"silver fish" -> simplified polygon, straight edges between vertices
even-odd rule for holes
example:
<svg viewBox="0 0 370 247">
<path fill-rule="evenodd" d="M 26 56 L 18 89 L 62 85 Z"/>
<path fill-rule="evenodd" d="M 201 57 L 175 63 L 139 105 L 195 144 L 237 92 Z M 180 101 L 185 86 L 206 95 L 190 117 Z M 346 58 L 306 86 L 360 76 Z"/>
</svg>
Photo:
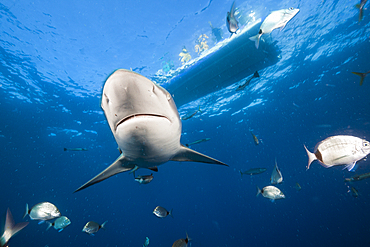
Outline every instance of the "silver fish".
<svg viewBox="0 0 370 247">
<path fill-rule="evenodd" d="M 193 145 L 208 141 L 211 139 L 209 138 L 205 138 L 203 139 L 197 140 L 191 143 L 185 144 L 186 147 L 189 147 Z"/>
<path fill-rule="evenodd" d="M 172 246 L 173 247 L 186 247 L 188 246 L 188 242 L 192 240 L 193 239 L 189 238 L 188 234 L 186 232 L 186 238 L 184 239 L 179 239 L 174 242 Z"/>
<path fill-rule="evenodd" d="M 345 178 L 345 182 L 359 181 L 365 179 L 370 178 L 370 172 L 362 174 L 359 175 L 356 175 L 350 178 Z"/>
<path fill-rule="evenodd" d="M 271 33 L 274 29 L 279 28 L 284 28 L 287 23 L 290 20 L 299 12 L 299 9 L 295 9 L 291 7 L 291 8 L 271 12 L 271 14 L 266 17 L 266 18 L 263 22 L 260 27 L 259 33 L 257 35 L 250 37 L 250 40 L 255 41 L 255 45 L 258 50 L 260 37 L 264 34 L 266 34 Z"/>
<path fill-rule="evenodd" d="M 278 167 L 277 164 L 276 158 L 275 160 L 275 164 L 274 168 L 272 172 L 271 179 L 270 177 L 271 184 L 278 184 L 283 182 L 283 178 L 281 172 Z"/>
<path fill-rule="evenodd" d="M 44 221 L 53 219 L 61 216 L 61 214 L 58 208 L 53 204 L 49 202 L 44 202 L 34 205 L 30 210 L 27 203 L 26 206 L 26 211 L 23 217 L 23 218 L 27 216 L 28 214 L 32 221 L 33 220 L 37 220 Z"/>
<path fill-rule="evenodd" d="M 239 171 L 241 175 L 241 176 L 246 175 L 252 175 L 250 176 L 260 174 L 266 171 L 268 169 L 264 168 L 252 168 L 248 170 L 243 172 L 240 169 Z"/>
<path fill-rule="evenodd" d="M 64 151 L 88 151 L 88 149 L 86 148 L 64 148 Z"/>
<path fill-rule="evenodd" d="M 262 191 L 257 185 L 257 192 L 256 196 L 259 196 L 257 195 L 261 194 L 266 198 L 270 199 L 272 201 L 279 199 L 281 199 L 285 198 L 285 196 L 277 187 L 273 186 L 267 186 L 262 189 Z"/>
<path fill-rule="evenodd" d="M 308 163 L 307 170 L 309 169 L 311 164 L 314 160 L 318 160 L 322 166 L 326 168 L 333 167 L 331 166 L 346 165 L 343 169 L 347 168 L 349 172 L 350 171 L 355 169 L 356 163 L 357 161 L 362 159 L 367 156 L 370 152 L 370 143 L 363 139 L 357 137 L 346 135 L 340 135 L 336 136 L 329 137 L 322 141 L 317 144 L 315 148 L 314 153 L 312 153 L 304 146 L 305 149 L 309 158 Z"/>
<path fill-rule="evenodd" d="M 153 179 L 153 174 L 149 175 L 144 175 L 142 176 L 140 175 L 135 178 L 135 182 L 136 181 L 141 184 L 146 184 L 150 183 Z"/>
<path fill-rule="evenodd" d="M 87 222 L 82 231 L 85 232 L 90 235 L 95 235 L 93 234 L 99 231 L 99 229 L 105 229 L 105 224 L 108 222 L 106 221 L 102 224 L 100 225 L 97 223 L 93 221 L 88 221 L 90 222 Z"/>
<path fill-rule="evenodd" d="M 236 33 L 239 27 L 238 26 L 238 22 L 235 17 L 235 1 L 234 1 L 231 7 L 231 8 L 230 12 L 227 12 L 226 24 L 228 29 L 231 34 Z"/>
<path fill-rule="evenodd" d="M 60 232 L 69 225 L 71 224 L 71 222 L 66 216 L 62 216 L 58 218 L 52 223 L 48 222 L 47 221 L 48 226 L 46 230 L 47 230 L 51 227 L 53 226 L 54 228 Z"/>
<path fill-rule="evenodd" d="M 3 247 L 7 246 L 7 244 L 11 237 L 13 236 L 29 224 L 26 222 L 19 223 L 15 225 L 10 209 L 8 207 L 7 211 L 5 224 L 4 231 L 3 235 L 0 238 L 0 246 Z"/>
<path fill-rule="evenodd" d="M 153 214 L 160 218 L 164 218 L 168 216 L 169 215 L 173 218 L 172 212 L 172 208 L 170 211 L 168 211 L 164 208 L 160 206 L 158 206 L 153 210 Z"/>
</svg>

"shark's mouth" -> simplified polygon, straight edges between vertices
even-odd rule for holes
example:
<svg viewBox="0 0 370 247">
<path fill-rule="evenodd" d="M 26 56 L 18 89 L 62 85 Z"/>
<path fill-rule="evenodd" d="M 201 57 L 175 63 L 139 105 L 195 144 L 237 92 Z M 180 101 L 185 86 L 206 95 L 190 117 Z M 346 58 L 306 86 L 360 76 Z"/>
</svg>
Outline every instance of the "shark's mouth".
<svg viewBox="0 0 370 247">
<path fill-rule="evenodd" d="M 157 114 L 132 114 L 134 115 L 130 115 L 120 120 L 116 125 L 116 130 L 118 126 L 123 123 L 130 120 L 131 119 L 133 119 L 139 117 L 155 117 L 164 118 L 171 122 L 169 118 L 165 116 Z"/>
</svg>

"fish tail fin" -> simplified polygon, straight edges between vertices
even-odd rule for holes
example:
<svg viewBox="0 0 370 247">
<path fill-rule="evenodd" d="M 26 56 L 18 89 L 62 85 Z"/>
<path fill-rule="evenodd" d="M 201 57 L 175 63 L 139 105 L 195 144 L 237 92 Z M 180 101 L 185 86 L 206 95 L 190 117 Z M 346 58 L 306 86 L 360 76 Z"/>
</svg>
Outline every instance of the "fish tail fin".
<svg viewBox="0 0 370 247">
<path fill-rule="evenodd" d="M 67 148 L 64 148 L 64 151 L 67 151 Z"/>
<path fill-rule="evenodd" d="M 309 169 L 312 162 L 317 159 L 316 155 L 312 153 L 307 149 L 305 145 L 304 146 L 304 147 L 307 153 L 309 160 L 308 159 L 308 164 L 306 168 L 307 168 L 307 170 Z"/>
<path fill-rule="evenodd" d="M 187 231 L 186 233 L 186 239 L 188 242 L 192 240 L 188 235 Z"/>
<path fill-rule="evenodd" d="M 26 205 L 26 209 L 24 214 L 23 217 L 24 219 L 29 213 L 29 208 L 27 203 Z"/>
<path fill-rule="evenodd" d="M 256 197 L 260 194 L 261 194 L 261 189 L 257 186 L 256 185 L 257 190 Z"/>
<path fill-rule="evenodd" d="M 239 171 L 241 175 L 242 178 L 243 174 L 241 170 L 239 170 Z"/>
<path fill-rule="evenodd" d="M 366 75 L 366 73 L 354 72 L 352 72 L 352 73 L 361 77 L 360 82 L 360 87 L 363 83 L 364 79 Z"/>
<path fill-rule="evenodd" d="M 53 224 L 49 222 L 46 222 L 48 226 L 47 225 L 46 231 L 50 229 L 50 226 L 51 228 Z"/>
<path fill-rule="evenodd" d="M 100 225 L 100 229 L 101 228 L 105 230 L 106 229 L 105 226 L 108 221 L 105 221 L 104 223 Z"/>
<path fill-rule="evenodd" d="M 343 170 L 346 169 L 349 171 L 355 172 L 356 168 L 357 168 L 356 163 L 356 161 L 352 163 L 347 165 L 343 168 Z"/>
<path fill-rule="evenodd" d="M 173 218 L 174 218 L 173 215 L 173 210 L 172 208 L 169 212 L 169 215 Z"/>
<path fill-rule="evenodd" d="M 7 211 L 5 225 L 3 237 L 0 240 L 0 245 L 4 247 L 9 240 L 9 239 L 21 230 L 28 225 L 28 222 L 25 222 L 19 223 L 15 225 L 10 209 L 8 207 Z"/>
<path fill-rule="evenodd" d="M 262 34 L 258 34 L 249 38 L 250 40 L 255 42 L 255 45 L 258 50 L 259 45 L 259 41 Z"/>
<path fill-rule="evenodd" d="M 260 77 L 260 76 L 258 72 L 259 71 L 256 71 L 253 76 L 253 77 L 257 78 L 255 77 Z"/>
</svg>

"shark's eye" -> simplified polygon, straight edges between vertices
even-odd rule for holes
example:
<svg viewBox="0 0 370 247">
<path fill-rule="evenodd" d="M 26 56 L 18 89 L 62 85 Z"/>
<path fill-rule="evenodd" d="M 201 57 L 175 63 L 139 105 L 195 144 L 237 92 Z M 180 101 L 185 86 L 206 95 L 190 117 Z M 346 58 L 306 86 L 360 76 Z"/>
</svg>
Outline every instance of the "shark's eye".
<svg viewBox="0 0 370 247">
<path fill-rule="evenodd" d="M 290 6 L 289 10 L 293 10 L 295 8 L 291 7 Z"/>
</svg>

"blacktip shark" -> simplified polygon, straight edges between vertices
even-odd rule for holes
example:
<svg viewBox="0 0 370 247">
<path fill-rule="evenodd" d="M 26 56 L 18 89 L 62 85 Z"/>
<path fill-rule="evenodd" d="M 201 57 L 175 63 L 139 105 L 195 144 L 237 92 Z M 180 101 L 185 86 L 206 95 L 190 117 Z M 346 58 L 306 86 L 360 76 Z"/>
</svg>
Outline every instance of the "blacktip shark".
<svg viewBox="0 0 370 247">
<path fill-rule="evenodd" d="M 190 149 L 180 144 L 182 125 L 174 100 L 166 90 L 145 77 L 129 70 L 119 69 L 112 73 L 108 78 L 105 83 L 102 94 L 101 105 L 111 130 L 121 152 L 121 155 L 107 168 L 75 191 L 79 191 L 119 173 L 129 171 L 133 172 L 140 168 L 144 168 L 156 171 L 158 166 L 169 161 L 188 161 L 222 165 L 228 166 L 217 160 Z"/>
<path fill-rule="evenodd" d="M 265 20 L 263 22 L 260 27 L 259 33 L 257 35 L 250 37 L 250 40 L 255 41 L 255 45 L 258 50 L 260 37 L 264 34 L 266 34 L 271 33 L 274 29 L 279 28 L 284 28 L 288 21 L 289 22 L 299 11 L 299 9 L 295 9 L 292 7 L 288 9 L 283 9 L 276 11 L 271 12 L 271 14 L 267 16 Z"/>
</svg>

